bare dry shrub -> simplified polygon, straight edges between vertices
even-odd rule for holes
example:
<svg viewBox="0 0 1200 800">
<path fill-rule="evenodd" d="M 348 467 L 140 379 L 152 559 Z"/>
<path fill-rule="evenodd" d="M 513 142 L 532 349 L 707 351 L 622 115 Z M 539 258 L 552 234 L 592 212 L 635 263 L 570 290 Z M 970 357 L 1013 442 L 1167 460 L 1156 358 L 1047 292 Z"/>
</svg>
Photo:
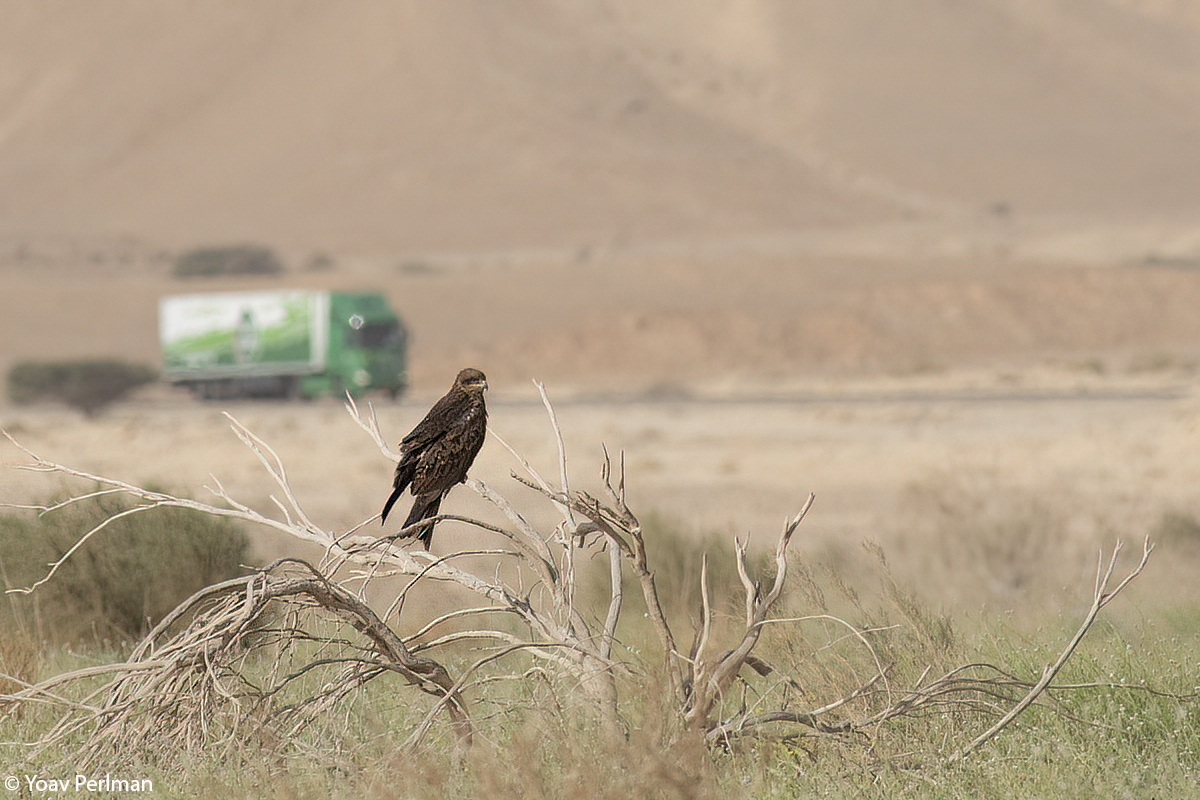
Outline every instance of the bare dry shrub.
<svg viewBox="0 0 1200 800">
<path fill-rule="evenodd" d="M 701 607 L 701 575 L 707 570 L 709 589 L 709 602 L 715 613 L 714 624 L 721 626 L 735 618 L 744 599 L 737 568 L 737 559 L 728 537 L 712 531 L 702 532 L 690 530 L 678 520 L 653 510 L 642 519 L 642 534 L 646 543 L 647 559 L 654 567 L 654 576 L 664 615 L 673 628 L 690 630 Z M 580 564 L 580 605 L 586 607 L 603 606 L 609 600 L 610 582 L 607 565 L 594 557 Z M 622 581 L 628 609 L 620 634 L 622 640 L 632 644 L 641 644 L 646 634 L 654 635 L 640 622 L 648 612 L 634 576 L 625 572 Z M 770 570 L 770 553 L 757 550 L 747 554 L 748 567 L 754 575 L 767 575 Z"/>
<path fill-rule="evenodd" d="M 559 522 L 539 530 L 513 501 L 475 478 L 466 485 L 492 504 L 500 523 L 442 514 L 494 537 L 495 546 L 443 555 L 402 549 L 399 534 L 380 537 L 363 532 L 376 515 L 343 532 L 324 529 L 309 517 L 290 486 L 284 465 L 270 446 L 230 417 L 233 430 L 259 459 L 280 489 L 271 515 L 242 504 L 217 482 L 217 506 L 105 478 L 46 461 L 27 450 L 31 469 L 82 478 L 133 498 L 137 509 L 186 509 L 263 525 L 324 549 L 319 564 L 287 559 L 259 572 L 203 588 L 165 617 L 124 660 L 52 676 L 3 696 L 19 704 L 39 703 L 54 716 L 49 728 L 29 745 L 36 758 L 70 747 L 76 766 L 139 760 L 167 766 L 216 748 L 223 756 L 274 759 L 285 769 L 289 758 L 351 771 L 367 745 L 403 752 L 468 753 L 486 792 L 510 792 L 517 784 L 516 761 L 489 761 L 483 742 L 505 738 L 534 753 L 529 763 L 554 763 L 560 775 L 521 793 L 560 796 L 564 788 L 591 775 L 578 765 L 580 741 L 594 742 L 589 758 L 611 777 L 612 796 L 649 784 L 654 797 L 702 797 L 711 794 L 704 749 L 737 750 L 769 740 L 800 748 L 845 747 L 872 758 L 873 743 L 921 717 L 949 717 L 964 721 L 938 752 L 921 757 L 962 759 L 993 737 L 1044 694 L 1099 614 L 1146 566 L 1151 544 L 1122 579 L 1115 573 L 1121 546 L 1099 560 L 1090 608 L 1076 634 L 1036 681 L 987 663 L 955 664 L 953 629 L 892 577 L 877 550 L 891 616 L 875 618 L 847 587 L 837 587 L 855 614 L 832 614 L 821 599 L 829 594 L 790 552 L 814 496 L 785 522 L 764 562 L 750 557 L 747 543 L 735 538 L 728 549 L 732 573 L 701 555 L 689 637 L 668 615 L 644 525 L 627 505 L 622 462 L 604 455 L 599 496 L 572 487 L 554 410 L 539 383 L 559 452 L 556 479 L 548 479 L 512 449 L 523 502 L 549 503 Z M 354 712 L 369 685 L 390 674 L 427 695 L 425 703 L 407 691 L 381 711 L 378 736 L 363 731 Z M 470 600 L 416 626 L 405 612 L 410 590 L 427 582 L 458 587 Z M 589 558 L 608 565 L 608 592 L 592 595 L 580 591 L 580 566 Z M 350 414 L 389 459 L 397 459 L 371 415 L 348 400 Z M 79 551 L 71 550 L 23 592 L 33 592 L 53 580 Z M 394 582 L 387 605 L 369 603 L 386 578 Z M 644 615 L 638 627 L 620 624 L 634 607 Z M 80 537 L 80 545 L 105 532 L 103 522 Z M 796 585 L 809 606 L 786 599 Z M 641 596 L 640 608 L 628 603 L 627 592 Z"/>
</svg>

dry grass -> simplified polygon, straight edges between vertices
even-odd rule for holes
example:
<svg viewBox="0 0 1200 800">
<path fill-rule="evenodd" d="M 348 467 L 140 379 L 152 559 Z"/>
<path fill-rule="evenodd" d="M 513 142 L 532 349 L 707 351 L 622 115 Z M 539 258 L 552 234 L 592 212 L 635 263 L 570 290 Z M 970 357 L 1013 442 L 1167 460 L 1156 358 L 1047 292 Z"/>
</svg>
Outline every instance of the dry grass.
<svg viewBox="0 0 1200 800">
<path fill-rule="evenodd" d="M 243 504 L 217 484 L 220 507 L 70 469 L 29 454 L 33 469 L 80 477 L 135 498 L 144 507 L 180 508 L 257 523 L 324 547 L 320 565 L 288 560 L 254 575 L 213 585 L 180 605 L 124 658 L 27 680 L 11 675 L 7 700 L 38 711 L 17 725 L 30 746 L 23 757 L 44 767 L 65 751 L 86 767 L 123 766 L 229 774 L 215 762 L 312 790 L 318 775 L 367 795 L 418 795 L 432 783 L 484 797 L 521 791 L 528 796 L 560 796 L 583 781 L 594 796 L 716 797 L 753 787 L 788 758 L 808 759 L 817 769 L 874 774 L 944 769 L 948 761 L 972 761 L 980 747 L 1030 714 L 1077 719 L 1065 700 L 1074 693 L 1105 689 L 1102 683 L 1063 684 L 1057 680 L 1103 609 L 1143 570 L 1151 548 L 1117 572 L 1119 547 L 1099 565 L 1092 602 L 1077 630 L 1037 675 L 997 658 L 971 657 L 946 617 L 930 611 L 918 593 L 893 576 L 880 549 L 873 549 L 878 600 L 864 600 L 836 574 L 805 566 L 788 551 L 813 500 L 786 523 L 767 562 L 752 561 L 743 542 L 732 541 L 732 573 L 701 557 L 690 647 L 664 609 L 662 587 L 680 584 L 692 566 L 660 547 L 664 570 L 656 571 L 645 529 L 627 504 L 623 471 L 606 459 L 600 497 L 571 487 L 560 430 L 548 399 L 546 406 L 560 455 L 558 478 L 549 481 L 514 452 L 529 499 L 551 505 L 560 522 L 541 530 L 528 522 L 534 515 L 475 479 L 467 484 L 503 513 L 507 526 L 445 514 L 495 536 L 499 546 L 439 556 L 399 549 L 394 538 L 362 534 L 363 522 L 346 531 L 323 530 L 307 515 L 275 450 L 231 418 L 234 430 L 276 482 L 280 494 L 272 517 Z M 406 599 L 411 588 L 431 581 L 456 586 L 477 597 L 418 626 L 409 619 Z M 577 566 L 590 556 L 609 566 L 608 592 L 581 592 Z M 377 580 L 398 578 L 400 588 L 379 611 L 367 601 Z M 349 410 L 383 452 L 394 458 L 373 419 L 350 404 Z M 397 782 L 397 765 L 416 759 L 423 767 Z M 71 562 L 69 552 L 51 566 L 50 581 Z M 642 606 L 625 605 L 626 576 Z M 430 696 L 388 684 L 389 674 Z M 740 776 L 734 785 L 718 766 L 724 764 Z M 723 580 L 726 600 L 717 603 L 716 579 Z M 1154 696 L 1183 705 L 1181 693 Z"/>
<path fill-rule="evenodd" d="M 11 695 L 34 681 L 39 670 L 42 650 L 38 643 L 26 630 L 6 630 L 0 638 L 0 675 L 8 677 L 0 677 L 0 695 Z"/>
<path fill-rule="evenodd" d="M 895 530 L 895 552 L 910 574 L 919 574 L 950 600 L 962 603 L 1024 609 L 1036 608 L 1040 603 L 1063 600 L 1063 591 L 1088 573 L 1098 547 L 1108 546 L 1119 537 L 1114 523 L 1093 507 L 1089 499 L 1064 481 L 1032 488 L 1009 481 L 990 470 L 937 473 L 922 482 L 910 484 L 902 495 L 892 525 Z"/>
</svg>

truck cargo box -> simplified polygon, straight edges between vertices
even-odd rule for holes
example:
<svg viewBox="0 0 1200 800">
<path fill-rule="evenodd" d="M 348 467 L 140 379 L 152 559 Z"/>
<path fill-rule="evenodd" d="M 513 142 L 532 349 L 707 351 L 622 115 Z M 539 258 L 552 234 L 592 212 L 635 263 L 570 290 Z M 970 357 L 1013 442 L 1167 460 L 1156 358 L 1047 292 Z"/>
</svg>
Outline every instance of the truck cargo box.
<svg viewBox="0 0 1200 800">
<path fill-rule="evenodd" d="M 160 303 L 160 333 L 164 379 L 188 387 L 203 397 L 272 396 L 315 396 L 346 391 L 356 394 L 372 389 L 384 389 L 397 396 L 405 386 L 406 335 L 398 318 L 379 293 L 333 293 L 321 291 L 283 290 L 275 291 L 209 293 L 164 297 Z"/>
</svg>

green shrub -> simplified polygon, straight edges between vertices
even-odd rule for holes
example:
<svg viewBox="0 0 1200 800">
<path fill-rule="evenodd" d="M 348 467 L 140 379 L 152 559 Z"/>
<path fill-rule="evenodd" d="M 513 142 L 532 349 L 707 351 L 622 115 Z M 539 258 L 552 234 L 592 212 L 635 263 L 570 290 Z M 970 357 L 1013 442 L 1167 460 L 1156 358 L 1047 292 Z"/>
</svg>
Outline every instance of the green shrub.
<svg viewBox="0 0 1200 800">
<path fill-rule="evenodd" d="M 271 249 L 254 245 L 235 245 L 194 249 L 179 255 L 175 260 L 174 274 L 179 277 L 193 277 L 235 275 L 274 275 L 283 271 L 283 265 Z"/>
<path fill-rule="evenodd" d="M 126 640 L 139 636 L 193 593 L 213 583 L 244 573 L 250 545 L 246 534 L 231 521 L 183 508 L 158 508 L 119 518 L 95 534 L 61 566 L 52 578 L 29 595 L 9 595 L 14 603 L 0 607 L 0 627 L 15 628 L 38 626 L 38 639 L 68 642 L 111 639 Z M 0 574 L 8 588 L 30 586 L 47 574 L 50 564 L 61 558 L 82 536 L 108 518 L 135 507 L 129 498 L 102 495 L 35 517 L 14 514 L 0 515 Z"/>
<path fill-rule="evenodd" d="M 79 360 L 51 362 L 21 362 L 11 368 L 8 377 L 8 390 L 11 401 L 18 404 L 29 404 L 44 401 L 60 401 L 80 410 L 88 416 L 93 416 L 101 409 L 124 396 L 133 389 L 156 379 L 157 373 L 150 366 L 113 360 Z"/>
<path fill-rule="evenodd" d="M 1184 512 L 1174 511 L 1168 511 L 1163 514 L 1151 534 L 1152 541 L 1160 542 L 1174 546 L 1194 548 L 1200 547 L 1200 523 L 1195 516 Z"/>
</svg>

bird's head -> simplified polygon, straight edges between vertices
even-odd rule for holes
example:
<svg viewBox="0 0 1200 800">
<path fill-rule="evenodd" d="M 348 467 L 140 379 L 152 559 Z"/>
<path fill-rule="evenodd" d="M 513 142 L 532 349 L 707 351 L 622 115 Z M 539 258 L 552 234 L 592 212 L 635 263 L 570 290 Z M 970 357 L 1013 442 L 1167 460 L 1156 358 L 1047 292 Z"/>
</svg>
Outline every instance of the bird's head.
<svg viewBox="0 0 1200 800">
<path fill-rule="evenodd" d="M 477 369 L 471 368 L 465 368 L 458 373 L 455 382 L 456 386 L 466 391 L 476 393 L 481 393 L 488 388 L 487 380 L 483 372 Z"/>
</svg>

